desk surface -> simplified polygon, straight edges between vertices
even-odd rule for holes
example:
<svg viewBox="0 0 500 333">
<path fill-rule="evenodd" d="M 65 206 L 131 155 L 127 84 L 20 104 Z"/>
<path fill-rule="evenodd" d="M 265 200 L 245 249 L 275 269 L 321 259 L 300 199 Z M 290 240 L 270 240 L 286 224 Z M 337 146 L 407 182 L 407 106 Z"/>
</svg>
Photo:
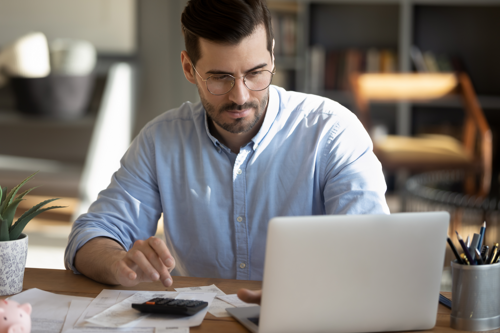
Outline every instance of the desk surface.
<svg viewBox="0 0 500 333">
<path fill-rule="evenodd" d="M 38 288 L 50 292 L 61 294 L 91 297 L 96 297 L 103 289 L 140 290 L 165 290 L 161 283 L 142 283 L 134 287 L 113 286 L 97 283 L 83 276 L 74 274 L 70 271 L 60 270 L 42 269 L 26 268 L 25 273 L 23 289 Z M 178 277 L 174 277 L 174 285 L 166 290 L 172 291 L 176 288 L 209 285 L 214 284 L 227 294 L 235 294 L 240 288 L 261 289 L 261 282 L 255 281 L 229 280 L 221 279 Z M 208 313 L 200 327 L 191 327 L 190 332 L 215 332 L 219 333 L 230 332 L 249 332 L 232 318 L 217 318 Z M 427 332 L 459 332 L 450 328 L 450 315 L 451 311 L 439 303 L 436 325 L 434 329 Z M 442 293 L 446 296 L 450 297 L 450 293 Z M 0 296 L 0 299 L 5 298 Z"/>
</svg>

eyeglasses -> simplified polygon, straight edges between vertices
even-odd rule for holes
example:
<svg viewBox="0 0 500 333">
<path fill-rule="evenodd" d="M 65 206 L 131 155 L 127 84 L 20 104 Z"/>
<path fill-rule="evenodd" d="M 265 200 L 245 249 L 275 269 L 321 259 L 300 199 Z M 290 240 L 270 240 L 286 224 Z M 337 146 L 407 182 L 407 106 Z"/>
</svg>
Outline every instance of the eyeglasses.
<svg viewBox="0 0 500 333">
<path fill-rule="evenodd" d="M 203 79 L 191 62 L 191 65 L 202 81 L 206 83 L 207 90 L 212 94 L 218 96 L 226 94 L 234 87 L 236 78 L 229 74 L 214 74 L 205 79 Z M 271 83 L 275 72 L 275 68 L 272 72 L 267 70 L 258 70 L 252 71 L 243 76 L 241 76 L 245 85 L 249 90 L 256 91 L 261 91 L 267 88 Z"/>
</svg>

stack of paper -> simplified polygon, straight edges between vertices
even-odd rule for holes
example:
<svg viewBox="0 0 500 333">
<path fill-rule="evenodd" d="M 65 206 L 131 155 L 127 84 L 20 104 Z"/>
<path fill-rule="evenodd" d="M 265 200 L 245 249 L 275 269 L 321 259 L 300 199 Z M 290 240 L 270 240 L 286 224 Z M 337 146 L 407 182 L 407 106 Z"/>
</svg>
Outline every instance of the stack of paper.
<svg viewBox="0 0 500 333">
<path fill-rule="evenodd" d="M 229 316 L 224 309 L 235 306 L 246 306 L 247 304 L 239 301 L 236 295 L 227 295 L 214 285 L 198 287 L 180 288 L 174 292 L 162 291 L 103 290 L 95 299 L 85 297 L 69 296 L 55 294 L 36 289 L 31 289 L 9 298 L 20 303 L 31 303 L 33 310 L 31 315 L 32 321 L 32 333 L 64 332 L 79 333 L 110 333 L 115 332 L 148 333 L 189 333 L 189 327 L 198 326 L 202 323 L 207 311 L 218 317 Z M 142 314 L 131 307 L 131 303 L 141 303 L 156 297 L 165 297 L 183 299 L 194 299 L 208 302 L 209 306 L 193 316 Z"/>
</svg>

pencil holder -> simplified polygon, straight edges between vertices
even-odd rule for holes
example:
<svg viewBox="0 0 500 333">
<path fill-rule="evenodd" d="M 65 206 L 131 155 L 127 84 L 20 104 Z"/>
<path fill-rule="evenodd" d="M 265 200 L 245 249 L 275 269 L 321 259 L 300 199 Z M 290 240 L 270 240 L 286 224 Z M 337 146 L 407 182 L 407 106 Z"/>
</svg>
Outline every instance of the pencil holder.
<svg viewBox="0 0 500 333">
<path fill-rule="evenodd" d="M 455 260 L 451 263 L 452 271 L 452 298 L 451 327 L 458 330 L 475 331 L 485 331 L 500 328 L 500 263 L 488 265 L 475 265 L 471 266 L 458 264 Z"/>
</svg>

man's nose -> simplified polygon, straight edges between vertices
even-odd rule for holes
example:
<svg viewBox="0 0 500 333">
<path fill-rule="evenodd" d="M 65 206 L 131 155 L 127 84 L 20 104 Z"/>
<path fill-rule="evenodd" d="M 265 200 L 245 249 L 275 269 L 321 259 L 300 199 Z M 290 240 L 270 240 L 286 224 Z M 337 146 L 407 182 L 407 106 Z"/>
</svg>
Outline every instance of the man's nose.
<svg viewBox="0 0 500 333">
<path fill-rule="evenodd" d="M 229 93 L 229 99 L 238 105 L 242 105 L 249 100 L 249 90 L 246 86 L 244 82 L 244 78 L 240 77 L 235 80 L 235 84 L 234 86 Z"/>
</svg>

